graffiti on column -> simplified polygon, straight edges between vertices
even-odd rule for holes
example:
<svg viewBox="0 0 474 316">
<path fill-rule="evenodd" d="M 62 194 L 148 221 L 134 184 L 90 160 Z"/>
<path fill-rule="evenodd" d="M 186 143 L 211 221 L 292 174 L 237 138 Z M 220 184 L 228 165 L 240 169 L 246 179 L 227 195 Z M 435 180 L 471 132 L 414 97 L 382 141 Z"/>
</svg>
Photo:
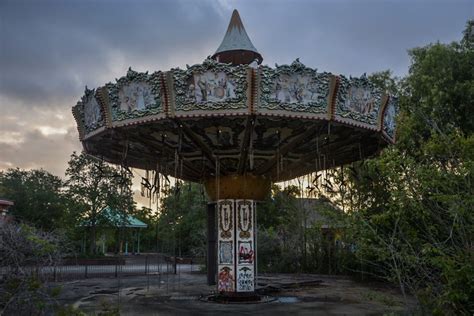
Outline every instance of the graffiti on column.
<svg viewBox="0 0 474 316">
<path fill-rule="evenodd" d="M 238 244 L 238 263 L 241 264 L 253 264 L 254 252 L 252 246 L 252 241 L 239 241 Z"/>
<path fill-rule="evenodd" d="M 238 274 L 238 284 L 237 284 L 239 293 L 240 292 L 249 292 L 254 290 L 254 276 L 253 271 L 251 268 L 247 267 L 243 267 L 239 269 Z"/>
</svg>

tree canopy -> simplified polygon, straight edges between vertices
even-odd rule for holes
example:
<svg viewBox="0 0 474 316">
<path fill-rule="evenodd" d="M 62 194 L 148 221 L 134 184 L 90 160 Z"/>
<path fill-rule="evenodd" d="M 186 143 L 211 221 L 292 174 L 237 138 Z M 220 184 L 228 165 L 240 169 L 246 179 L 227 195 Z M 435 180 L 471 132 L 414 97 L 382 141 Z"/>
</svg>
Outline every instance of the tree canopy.
<svg viewBox="0 0 474 316">
<path fill-rule="evenodd" d="M 346 168 L 345 176 L 353 193 L 346 195 L 346 202 L 352 206 L 352 238 L 357 246 L 357 256 L 366 263 L 366 270 L 389 279 L 399 284 L 402 290 L 415 294 L 426 313 L 445 314 L 467 314 L 474 309 L 474 285 L 472 277 L 474 273 L 473 241 L 472 236 L 474 229 L 474 188 L 473 183 L 474 159 L 474 54 L 471 36 L 473 21 L 469 21 L 462 42 L 447 44 L 438 43 L 411 50 L 412 63 L 408 76 L 400 80 L 374 80 L 381 85 L 394 83 L 399 96 L 401 112 L 398 118 L 397 144 L 388 148 L 378 157 Z M 371 78 L 379 79 L 387 76 L 387 72 L 377 74 Z"/>
<path fill-rule="evenodd" d="M 131 187 L 131 175 L 126 171 L 108 164 L 102 160 L 83 154 L 72 153 L 66 173 L 67 179 L 66 184 L 68 197 L 76 203 L 77 217 L 80 219 L 87 219 L 90 232 L 90 247 L 89 252 L 96 253 L 96 228 L 102 222 L 107 220 L 104 216 L 104 210 L 108 207 L 112 210 L 120 212 L 118 215 L 124 215 L 133 210 L 134 205 Z"/>
<path fill-rule="evenodd" d="M 19 220 L 28 222 L 36 226 L 45 230 L 51 230 L 63 227 L 64 221 L 67 221 L 66 215 L 66 211 L 68 207 L 66 198 L 63 193 L 63 180 L 56 176 L 42 169 L 36 170 L 9 169 L 5 171 L 0 171 L 0 196 L 12 200 L 15 204 L 10 209 L 10 214 Z"/>
<path fill-rule="evenodd" d="M 179 183 L 175 186 L 171 187 L 164 192 L 164 196 L 160 202 L 161 206 L 157 224 L 158 240 L 163 251 L 172 254 L 183 256 L 197 256 L 204 257 L 206 249 L 206 209 L 207 201 L 204 194 L 202 185 L 191 183 Z"/>
</svg>

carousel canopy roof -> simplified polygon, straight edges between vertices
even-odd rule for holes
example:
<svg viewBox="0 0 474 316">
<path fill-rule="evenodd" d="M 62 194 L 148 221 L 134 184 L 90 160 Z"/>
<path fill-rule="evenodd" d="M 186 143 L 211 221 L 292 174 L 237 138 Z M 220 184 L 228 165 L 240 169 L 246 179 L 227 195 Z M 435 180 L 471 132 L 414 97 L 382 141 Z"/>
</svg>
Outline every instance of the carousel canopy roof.
<svg viewBox="0 0 474 316">
<path fill-rule="evenodd" d="M 355 78 L 323 72 L 307 67 L 297 59 L 290 65 L 278 65 L 274 67 L 224 64 L 208 58 L 202 63 L 184 69 L 175 68 L 165 72 L 143 73 L 129 70 L 125 76 L 96 89 L 86 89 L 83 97 L 72 109 L 85 152 L 116 164 L 155 171 L 182 179 L 198 182 L 220 175 L 248 174 L 265 176 L 276 182 L 291 179 L 315 171 L 328 169 L 372 156 L 385 146 L 395 140 L 395 117 L 398 111 L 397 99 L 373 85 L 366 76 Z M 238 30 L 241 23 L 235 12 L 227 34 Z M 242 27 L 241 32 L 248 39 Z"/>
<path fill-rule="evenodd" d="M 226 33 L 222 42 L 215 53 L 216 54 L 221 53 L 226 51 L 239 50 L 245 50 L 254 52 L 258 53 L 257 49 L 255 48 L 247 34 L 242 22 L 239 14 L 237 10 L 234 10 L 229 24 Z"/>
</svg>

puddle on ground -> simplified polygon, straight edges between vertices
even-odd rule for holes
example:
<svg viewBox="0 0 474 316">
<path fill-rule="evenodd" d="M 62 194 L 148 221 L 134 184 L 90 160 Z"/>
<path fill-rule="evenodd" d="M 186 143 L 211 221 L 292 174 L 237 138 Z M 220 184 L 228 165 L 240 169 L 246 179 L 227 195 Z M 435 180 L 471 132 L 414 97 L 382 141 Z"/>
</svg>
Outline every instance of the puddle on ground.
<svg viewBox="0 0 474 316">
<path fill-rule="evenodd" d="M 294 297 L 288 296 L 289 297 L 282 296 L 277 298 L 277 302 L 287 304 L 297 303 L 301 301 L 300 300 L 298 297 Z"/>
</svg>

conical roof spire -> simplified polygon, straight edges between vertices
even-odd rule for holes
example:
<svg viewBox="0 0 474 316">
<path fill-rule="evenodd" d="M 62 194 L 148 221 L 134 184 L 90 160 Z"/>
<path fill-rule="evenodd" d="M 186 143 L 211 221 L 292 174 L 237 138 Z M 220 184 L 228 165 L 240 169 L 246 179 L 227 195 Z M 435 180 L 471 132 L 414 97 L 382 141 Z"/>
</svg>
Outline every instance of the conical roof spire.
<svg viewBox="0 0 474 316">
<path fill-rule="evenodd" d="M 262 57 L 250 40 L 244 27 L 239 14 L 237 10 L 234 10 L 227 29 L 226 33 L 222 42 L 213 56 L 217 61 L 236 64 L 248 64 L 255 60 L 261 63 L 263 59 Z"/>
</svg>

